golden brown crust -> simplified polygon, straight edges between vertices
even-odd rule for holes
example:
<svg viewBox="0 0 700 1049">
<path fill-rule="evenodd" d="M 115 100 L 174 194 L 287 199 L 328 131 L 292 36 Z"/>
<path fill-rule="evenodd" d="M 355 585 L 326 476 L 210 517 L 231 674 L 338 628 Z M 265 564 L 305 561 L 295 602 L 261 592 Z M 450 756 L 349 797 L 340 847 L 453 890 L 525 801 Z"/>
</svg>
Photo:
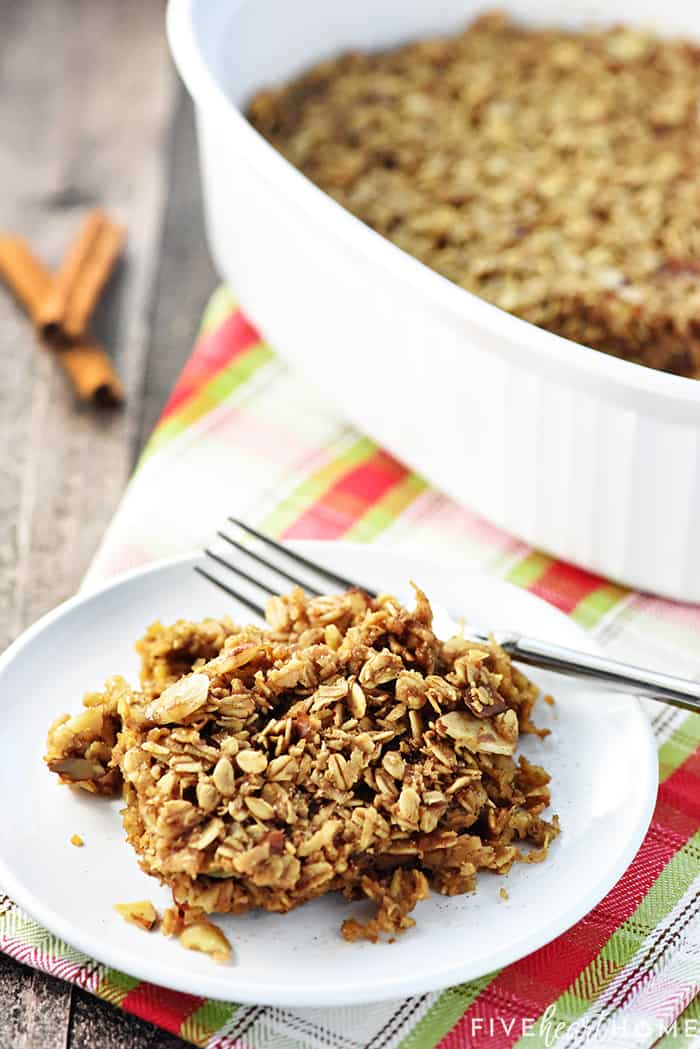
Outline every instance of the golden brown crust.
<svg viewBox="0 0 700 1049">
<path fill-rule="evenodd" d="M 112 764 L 112 754 L 121 725 L 118 708 L 121 697 L 131 690 L 123 678 L 115 676 L 106 683 L 105 693 L 88 693 L 83 700 L 84 711 L 72 717 L 65 714 L 55 720 L 49 730 L 45 760 L 50 770 L 58 775 L 62 783 L 77 786 L 89 792 L 108 796 L 119 792 L 121 788 L 121 774 Z"/>
<path fill-rule="evenodd" d="M 226 637 L 235 631 L 235 626 L 227 617 L 221 620 L 207 619 L 195 624 L 185 620 L 181 620 L 166 628 L 159 622 L 153 623 L 135 646 L 141 660 L 141 687 L 144 692 L 157 695 L 168 685 L 173 683 L 193 669 L 200 660 L 205 661 L 214 657 L 220 650 Z"/>
<path fill-rule="evenodd" d="M 367 922 L 345 921 L 342 932 L 349 939 L 399 933 L 414 923 L 407 915 L 431 887 L 447 895 L 473 890 L 479 868 L 504 873 L 515 862 L 543 859 L 559 824 L 541 817 L 549 802 L 548 774 L 515 754 L 520 731 L 534 731 L 530 716 L 538 691 L 497 645 L 456 637 L 443 644 L 433 633 L 430 605 L 420 590 L 412 613 L 388 595 L 373 599 L 358 591 L 307 600 L 298 590 L 269 602 L 270 629 L 225 627 L 216 636 L 217 651 L 206 661 L 198 655 L 185 675 L 172 681 L 169 645 L 179 654 L 185 637 L 191 655 L 214 643 L 212 622 L 150 628 L 142 651 L 147 689 L 136 693 L 117 678 L 91 707 L 119 720 L 119 734 L 111 749 L 112 772 L 123 777 L 125 830 L 144 870 L 172 888 L 176 908 L 164 918 L 164 928 L 175 934 L 214 911 L 242 913 L 256 906 L 281 913 L 331 890 L 375 901 L 378 913 Z M 51 729 L 48 760 L 51 768 L 61 756 L 86 753 L 80 716 Z"/>
<path fill-rule="evenodd" d="M 550 29 L 523 29 L 501 15 L 487 15 L 453 38 L 420 41 L 389 52 L 345 55 L 320 64 L 281 89 L 262 91 L 250 103 L 248 118 L 268 140 L 313 181 L 370 226 L 449 279 L 506 310 L 575 341 L 642 364 L 689 376 L 700 377 L 700 200 L 698 196 L 700 49 L 686 42 L 660 40 L 645 32 L 622 27 L 579 33 Z"/>
</svg>

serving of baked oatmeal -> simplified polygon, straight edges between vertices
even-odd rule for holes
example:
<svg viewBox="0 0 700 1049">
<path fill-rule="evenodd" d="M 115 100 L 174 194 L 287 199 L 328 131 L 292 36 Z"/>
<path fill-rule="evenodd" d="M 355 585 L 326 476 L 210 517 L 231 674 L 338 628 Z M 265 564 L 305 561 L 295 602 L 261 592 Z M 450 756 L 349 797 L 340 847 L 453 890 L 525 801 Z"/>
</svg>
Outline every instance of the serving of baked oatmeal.
<svg viewBox="0 0 700 1049">
<path fill-rule="evenodd" d="M 82 713 L 57 719 L 49 731 L 46 762 L 63 782 L 99 795 L 124 794 L 124 828 L 144 870 L 172 889 L 174 907 L 162 918 L 165 933 L 207 928 L 205 914 L 262 908 L 282 913 L 329 891 L 374 902 L 376 912 L 364 922 L 350 917 L 341 924 L 346 940 L 396 935 L 414 924 L 409 912 L 431 889 L 449 896 L 474 890 L 480 869 L 505 874 L 514 863 L 541 862 L 559 831 L 557 817 L 543 818 L 550 801 L 548 773 L 516 753 L 520 733 L 539 733 L 531 719 L 538 691 L 495 643 L 477 643 L 460 635 L 441 642 L 433 631 L 431 606 L 419 588 L 412 612 L 388 595 L 372 598 L 359 590 L 308 599 L 300 590 L 269 600 L 266 629 L 236 625 L 228 619 L 152 625 L 137 645 L 142 664 L 139 690 L 117 676 L 107 682 L 104 692 L 86 695 Z"/>
<path fill-rule="evenodd" d="M 501 14 L 488 14 L 454 37 L 419 41 L 391 51 L 346 54 L 316 66 L 287 85 L 260 92 L 251 100 L 247 114 L 253 126 L 295 166 L 365 223 L 450 280 L 521 318 L 585 345 L 643 364 L 691 377 L 700 377 L 700 47 L 624 27 L 582 32 L 520 27 Z"/>
</svg>

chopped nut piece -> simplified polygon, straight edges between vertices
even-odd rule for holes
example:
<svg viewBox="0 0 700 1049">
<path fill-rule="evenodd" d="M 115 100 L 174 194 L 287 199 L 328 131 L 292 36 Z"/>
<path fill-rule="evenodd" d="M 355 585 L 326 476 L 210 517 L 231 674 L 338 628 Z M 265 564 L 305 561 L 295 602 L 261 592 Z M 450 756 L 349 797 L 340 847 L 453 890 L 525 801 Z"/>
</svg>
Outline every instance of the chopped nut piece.
<svg viewBox="0 0 700 1049">
<path fill-rule="evenodd" d="M 198 711 L 207 702 L 209 685 L 209 679 L 205 673 L 194 673 L 174 683 L 164 690 L 159 697 L 148 706 L 145 713 L 148 719 L 158 724 L 171 724 L 183 721 Z"/>
<path fill-rule="evenodd" d="M 231 957 L 231 945 L 222 931 L 214 924 L 206 920 L 202 920 L 186 926 L 179 936 L 180 943 L 187 949 L 209 954 L 214 960 L 221 964 L 228 962 Z"/>
<path fill-rule="evenodd" d="M 339 648 L 342 641 L 342 636 L 337 627 L 333 622 L 325 627 L 324 634 L 325 643 L 331 648 L 335 650 Z"/>
<path fill-rule="evenodd" d="M 404 667 L 400 657 L 386 649 L 370 656 L 361 670 L 359 679 L 362 686 L 373 688 L 391 681 L 395 679 Z"/>
<path fill-rule="evenodd" d="M 219 794 L 215 786 L 210 783 L 204 782 L 198 782 L 196 790 L 197 803 L 203 811 L 208 812 L 215 808 L 219 801 Z M 159 782 L 159 789 L 164 793 L 169 793 L 171 788 L 170 783 L 164 788 L 165 776 Z"/>
<path fill-rule="evenodd" d="M 420 809 L 420 798 L 417 792 L 412 787 L 404 786 L 399 796 L 398 805 L 398 813 L 400 820 L 409 825 L 417 826 Z"/>
<path fill-rule="evenodd" d="M 77 783 L 84 780 L 100 779 L 107 770 L 99 763 L 82 758 L 67 758 L 48 761 L 50 771 L 60 774 L 65 779 Z"/>
<path fill-rule="evenodd" d="M 348 681 L 341 679 L 329 684 L 321 685 L 315 692 L 311 708 L 312 712 L 318 712 L 334 704 L 347 696 L 349 690 Z"/>
<path fill-rule="evenodd" d="M 413 709 L 409 711 L 409 723 L 414 740 L 419 741 L 423 733 L 423 721 L 420 712 Z"/>
<path fill-rule="evenodd" d="M 395 751 L 388 751 L 384 756 L 382 760 L 383 767 L 394 779 L 402 780 L 405 770 L 405 763 L 399 754 Z"/>
<path fill-rule="evenodd" d="M 297 850 L 297 855 L 301 858 L 305 857 L 316 851 L 317 851 L 330 844 L 342 825 L 341 820 L 330 820 L 314 833 L 308 841 L 300 845 Z"/>
<path fill-rule="evenodd" d="M 494 724 L 497 734 L 514 749 L 517 742 L 519 733 L 518 720 L 515 711 L 509 709 L 495 717 Z"/>
<path fill-rule="evenodd" d="M 129 903 L 125 903 L 115 904 L 115 908 L 127 922 L 134 924 L 147 931 L 152 930 L 158 919 L 158 915 L 156 909 L 150 901 L 146 900 Z"/>
<path fill-rule="evenodd" d="M 513 755 L 517 739 L 517 717 L 512 710 L 508 712 L 516 721 L 501 725 L 502 731 L 496 731 L 488 721 L 482 720 L 460 711 L 453 711 L 440 717 L 436 723 L 438 731 L 444 733 L 473 752 Z"/>
</svg>

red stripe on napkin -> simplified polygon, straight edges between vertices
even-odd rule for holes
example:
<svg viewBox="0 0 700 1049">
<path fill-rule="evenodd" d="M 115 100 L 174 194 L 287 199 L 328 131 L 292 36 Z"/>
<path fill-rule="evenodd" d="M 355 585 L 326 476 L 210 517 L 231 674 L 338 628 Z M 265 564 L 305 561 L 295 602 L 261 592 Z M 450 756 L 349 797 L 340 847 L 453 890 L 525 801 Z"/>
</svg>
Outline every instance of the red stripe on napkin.
<svg viewBox="0 0 700 1049">
<path fill-rule="evenodd" d="M 327 540 L 339 538 L 369 509 L 393 487 L 407 476 L 408 470 L 384 451 L 376 449 L 369 459 L 350 470 L 331 486 L 317 502 L 297 519 L 283 534 L 284 539 L 314 538 Z"/>
<path fill-rule="evenodd" d="M 542 575 L 528 589 L 569 615 L 582 600 L 607 583 L 605 579 L 572 565 L 558 561 L 549 566 Z"/>
<path fill-rule="evenodd" d="M 215 330 L 200 337 L 195 350 L 182 371 L 161 416 L 161 420 L 165 419 L 174 412 L 216 374 L 228 365 L 231 361 L 261 340 L 260 335 L 237 309 Z"/>
<path fill-rule="evenodd" d="M 184 1021 L 204 1003 L 206 999 L 156 986 L 143 982 L 135 987 L 126 995 L 121 1004 L 123 1009 L 168 1031 L 178 1035 Z"/>
</svg>

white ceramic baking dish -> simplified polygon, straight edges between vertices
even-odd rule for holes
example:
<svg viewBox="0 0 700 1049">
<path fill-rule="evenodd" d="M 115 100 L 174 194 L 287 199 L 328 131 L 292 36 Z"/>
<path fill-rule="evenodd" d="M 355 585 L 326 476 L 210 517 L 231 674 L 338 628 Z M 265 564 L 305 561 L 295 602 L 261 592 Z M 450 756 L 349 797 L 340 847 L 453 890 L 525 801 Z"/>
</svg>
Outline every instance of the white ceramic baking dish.
<svg viewBox="0 0 700 1049">
<path fill-rule="evenodd" d="M 429 34 L 455 31 L 489 5 L 480 0 L 171 0 L 168 15 L 170 42 L 179 69 L 196 102 L 208 236 L 219 269 L 271 344 L 316 386 L 343 415 L 452 496 L 533 545 L 629 585 L 690 601 L 700 601 L 700 382 L 655 372 L 571 343 L 509 315 L 447 281 L 363 225 L 298 173 L 254 131 L 241 114 L 249 97 L 260 87 L 280 83 L 317 61 L 348 48 L 378 48 Z M 617 0 L 561 5 L 560 0 L 499 0 L 498 5 L 523 21 L 575 25 L 618 22 L 649 25 L 666 34 L 699 31 L 695 0 Z"/>
</svg>

